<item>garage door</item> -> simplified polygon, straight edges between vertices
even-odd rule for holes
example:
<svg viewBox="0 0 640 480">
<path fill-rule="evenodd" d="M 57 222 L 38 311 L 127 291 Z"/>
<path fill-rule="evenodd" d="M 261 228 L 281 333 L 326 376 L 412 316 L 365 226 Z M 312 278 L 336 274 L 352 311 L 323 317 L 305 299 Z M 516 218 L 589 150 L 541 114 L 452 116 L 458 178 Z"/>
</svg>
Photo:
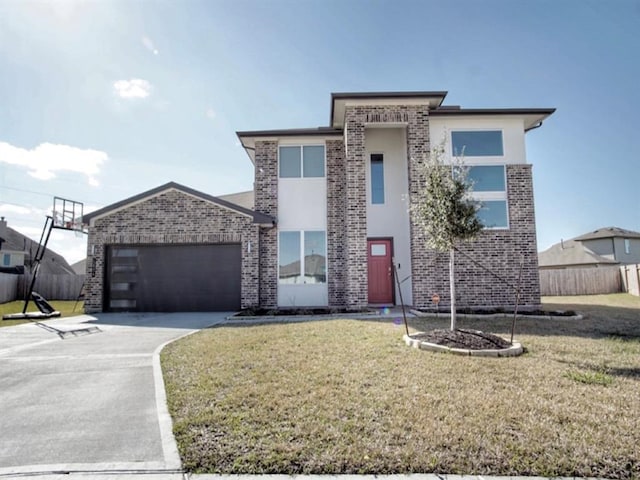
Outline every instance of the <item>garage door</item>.
<svg viewBox="0 0 640 480">
<path fill-rule="evenodd" d="M 107 260 L 105 292 L 105 310 L 113 311 L 166 312 L 197 311 L 231 311 L 240 309 L 241 273 L 241 248 L 239 244 L 224 244 L 222 245 L 178 245 L 174 246 L 126 245 L 110 246 L 107 250 Z"/>
</svg>

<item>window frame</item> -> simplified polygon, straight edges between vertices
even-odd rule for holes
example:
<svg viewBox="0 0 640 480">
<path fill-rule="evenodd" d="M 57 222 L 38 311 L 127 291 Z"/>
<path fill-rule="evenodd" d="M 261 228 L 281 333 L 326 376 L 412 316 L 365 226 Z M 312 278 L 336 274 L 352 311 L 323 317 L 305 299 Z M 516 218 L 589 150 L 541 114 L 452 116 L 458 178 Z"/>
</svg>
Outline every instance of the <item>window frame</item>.
<svg viewBox="0 0 640 480">
<path fill-rule="evenodd" d="M 277 260 L 278 270 L 278 285 L 295 286 L 328 285 L 328 270 L 327 266 L 328 260 L 328 246 L 327 229 L 280 229 L 278 232 Z M 323 244 L 325 264 L 324 273 L 324 282 L 306 283 L 305 278 L 305 272 L 306 268 L 305 260 L 306 234 L 312 232 L 316 233 L 321 232 L 324 236 L 324 240 Z M 290 233 L 288 232 L 299 233 L 298 244 L 298 256 L 297 260 L 300 264 L 300 269 L 298 274 L 302 281 L 293 283 L 283 282 L 280 275 L 281 261 L 281 233 Z"/>
<path fill-rule="evenodd" d="M 326 149 L 326 145 L 323 143 L 302 143 L 298 144 L 278 144 L 277 163 L 277 176 L 279 180 L 289 180 L 293 179 L 298 180 L 305 179 L 326 179 L 327 174 L 326 170 L 327 166 Z M 304 171 L 305 162 L 304 161 L 304 147 L 322 147 L 323 151 L 323 161 L 322 166 L 323 172 L 323 176 L 305 176 Z M 299 176 L 287 176 L 283 177 L 281 174 L 281 148 L 298 148 L 300 153 Z"/>
<path fill-rule="evenodd" d="M 385 163 L 384 152 L 369 152 L 369 199 L 368 204 L 374 206 L 381 206 L 386 204 L 385 171 Z M 382 202 L 374 202 L 374 190 L 373 165 L 373 156 L 381 156 L 382 182 Z"/>
<path fill-rule="evenodd" d="M 456 128 L 449 131 L 450 153 L 452 158 L 465 158 L 482 159 L 482 161 L 491 158 L 498 158 L 502 159 L 507 157 L 504 138 L 504 128 Z M 477 132 L 500 132 L 501 146 L 502 153 L 498 155 L 493 154 L 489 155 L 471 155 L 465 152 L 463 154 L 457 155 L 455 152 L 454 137 L 454 133 L 474 133 Z"/>
<path fill-rule="evenodd" d="M 505 164 L 496 164 L 488 163 L 486 164 L 480 164 L 464 165 L 464 167 L 470 170 L 474 168 L 489 167 L 502 167 L 503 171 L 503 176 L 504 190 L 488 191 L 475 191 L 472 189 L 470 193 L 472 200 L 480 203 L 481 207 L 484 202 L 497 201 L 504 202 L 506 213 L 506 224 L 503 226 L 486 226 L 483 224 L 483 230 L 510 230 L 510 207 L 508 198 L 507 165 Z"/>
<path fill-rule="evenodd" d="M 631 251 L 630 244 L 630 238 L 624 238 L 624 250 L 626 255 L 630 255 Z"/>
</svg>

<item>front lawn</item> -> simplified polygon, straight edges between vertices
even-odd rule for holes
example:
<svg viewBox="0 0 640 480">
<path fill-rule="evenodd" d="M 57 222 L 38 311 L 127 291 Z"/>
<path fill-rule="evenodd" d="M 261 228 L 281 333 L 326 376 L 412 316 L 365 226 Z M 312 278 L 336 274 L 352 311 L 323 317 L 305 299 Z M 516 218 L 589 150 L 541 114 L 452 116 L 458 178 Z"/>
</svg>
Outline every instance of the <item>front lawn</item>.
<svg viewBox="0 0 640 480">
<path fill-rule="evenodd" d="M 161 355 L 174 430 L 185 467 L 188 471 L 232 474 L 283 473 L 291 474 L 386 473 L 429 472 L 471 474 L 640 478 L 638 448 L 640 441 L 640 308 L 618 308 L 615 315 L 591 309 L 583 321 L 518 319 L 516 338 L 528 348 L 528 353 L 518 358 L 474 358 L 432 353 L 406 347 L 401 338 L 405 328 L 392 321 L 339 320 L 253 326 L 225 326 L 206 330 L 169 345 Z M 508 336 L 511 319 L 460 320 L 460 327 L 472 327 Z M 412 330 L 447 327 L 446 318 L 411 320 Z"/>
<path fill-rule="evenodd" d="M 2 320 L 1 317 L 7 314 L 21 313 L 24 306 L 24 301 L 12 301 L 0 305 L 0 327 L 16 325 L 28 322 L 32 320 L 25 319 L 15 320 Z M 83 302 L 79 302 L 73 301 L 49 301 L 53 308 L 61 313 L 61 317 L 68 317 L 84 314 L 83 306 Z M 28 312 L 39 312 L 34 302 L 29 302 Z"/>
</svg>

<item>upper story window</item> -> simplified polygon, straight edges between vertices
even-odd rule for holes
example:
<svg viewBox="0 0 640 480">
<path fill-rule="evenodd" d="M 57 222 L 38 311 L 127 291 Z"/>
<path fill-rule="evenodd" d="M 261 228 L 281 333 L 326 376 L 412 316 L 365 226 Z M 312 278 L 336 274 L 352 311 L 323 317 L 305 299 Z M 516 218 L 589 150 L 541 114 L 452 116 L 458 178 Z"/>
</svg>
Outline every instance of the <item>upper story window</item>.
<svg viewBox="0 0 640 480">
<path fill-rule="evenodd" d="M 9 254 L 4 254 L 3 257 L 3 265 L 6 266 L 10 266 L 11 264 L 11 255 Z"/>
<path fill-rule="evenodd" d="M 471 130 L 469 131 L 451 131 L 451 140 L 453 156 L 475 157 L 480 156 L 503 156 L 504 154 L 502 130 Z"/>
<path fill-rule="evenodd" d="M 279 178 L 316 178 L 325 176 L 325 149 L 323 145 L 306 145 L 302 146 L 279 146 Z"/>
<path fill-rule="evenodd" d="M 370 158 L 371 172 L 371 204 L 385 204 L 384 181 L 384 173 L 383 154 L 371 154 Z"/>
<path fill-rule="evenodd" d="M 624 240 L 624 246 L 625 254 L 630 254 L 630 239 L 626 238 Z"/>
<path fill-rule="evenodd" d="M 485 227 L 489 229 L 505 229 L 509 227 L 509 223 L 506 182 L 506 173 L 504 165 L 480 165 L 468 167 L 468 178 L 473 186 L 472 195 L 473 199 L 479 201 L 481 206 L 477 214 L 478 218 Z"/>
</svg>

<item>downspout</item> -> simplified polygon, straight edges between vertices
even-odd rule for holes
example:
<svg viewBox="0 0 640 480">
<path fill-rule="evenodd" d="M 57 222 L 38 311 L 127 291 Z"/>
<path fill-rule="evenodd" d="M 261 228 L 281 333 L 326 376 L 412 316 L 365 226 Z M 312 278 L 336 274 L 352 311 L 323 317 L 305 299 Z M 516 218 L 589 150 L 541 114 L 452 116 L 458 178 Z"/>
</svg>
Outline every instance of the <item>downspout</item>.
<svg viewBox="0 0 640 480">
<path fill-rule="evenodd" d="M 541 120 L 539 123 L 527 129 L 525 129 L 525 133 L 529 132 L 530 131 L 541 127 L 543 123 Z"/>
</svg>

